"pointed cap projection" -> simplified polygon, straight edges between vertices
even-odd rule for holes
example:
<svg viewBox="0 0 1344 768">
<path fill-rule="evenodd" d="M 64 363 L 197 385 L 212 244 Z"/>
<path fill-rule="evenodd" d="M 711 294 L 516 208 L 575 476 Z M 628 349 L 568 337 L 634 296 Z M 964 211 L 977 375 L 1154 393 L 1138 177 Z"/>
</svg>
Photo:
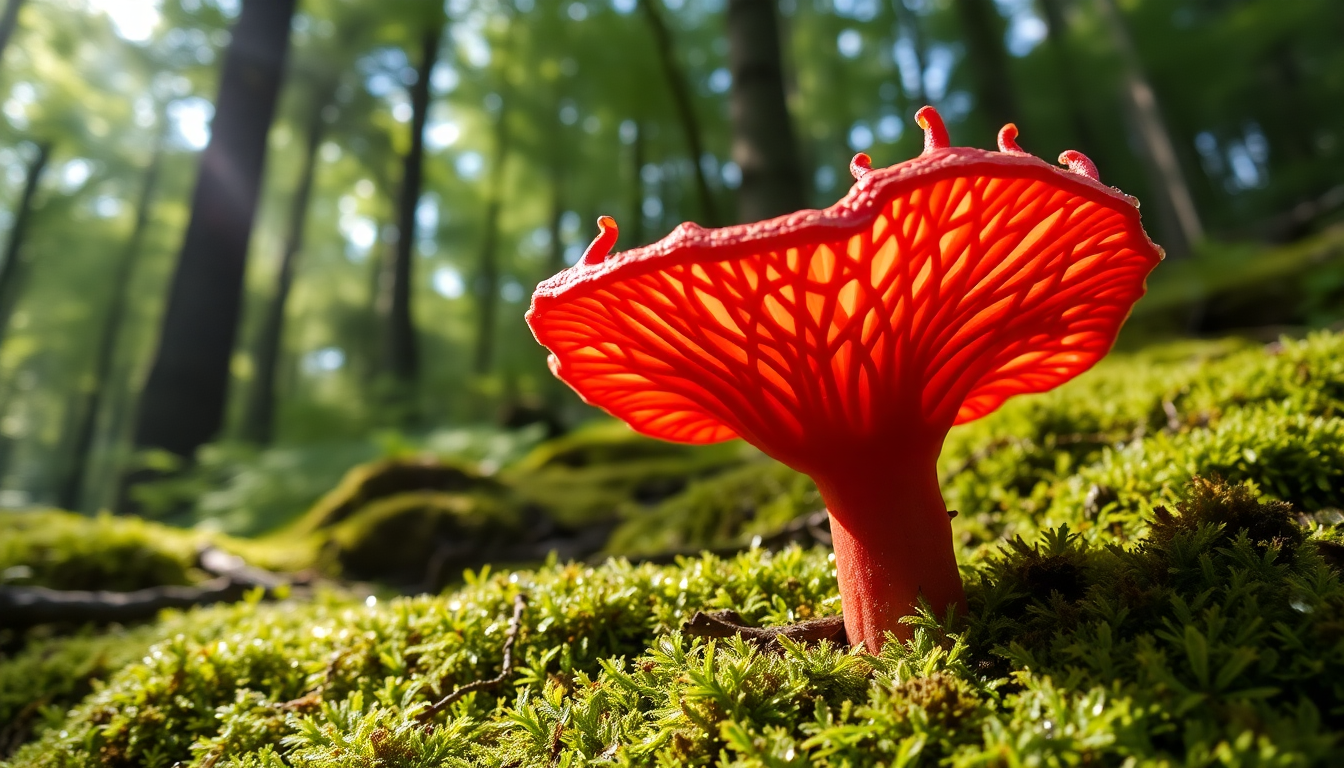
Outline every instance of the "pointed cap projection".
<svg viewBox="0 0 1344 768">
<path fill-rule="evenodd" d="M 1064 153 L 1065 168 L 1052 166 L 1020 149 L 1013 126 L 1000 133 L 1001 153 L 951 146 L 937 111 L 925 106 L 916 117 L 926 132 L 925 153 L 897 166 L 875 169 L 863 154 L 850 167 L 857 180 L 847 195 L 832 207 L 712 231 L 685 223 L 656 244 L 608 256 L 616 230 L 609 218 L 582 261 L 538 286 L 527 319 L 538 340 L 551 351 L 551 369 L 584 398 L 651 436 L 688 443 L 708 443 L 741 437 L 797 468 L 816 466 L 818 452 L 858 449 L 925 426 L 931 434 L 991 413 L 1012 395 L 1049 390 L 1081 373 L 1106 354 L 1162 252 L 1145 235 L 1132 199 L 1098 182 L 1095 167 L 1079 153 Z"/>
</svg>

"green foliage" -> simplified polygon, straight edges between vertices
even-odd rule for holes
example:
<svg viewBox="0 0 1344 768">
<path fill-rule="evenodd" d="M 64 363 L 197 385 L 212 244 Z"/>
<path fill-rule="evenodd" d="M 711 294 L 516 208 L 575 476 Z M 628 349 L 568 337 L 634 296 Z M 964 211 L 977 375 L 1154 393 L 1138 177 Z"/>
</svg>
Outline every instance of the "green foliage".
<svg viewBox="0 0 1344 768">
<path fill-rule="evenodd" d="M 89 694 L 96 683 L 142 656 L 146 648 L 165 632 L 165 624 L 130 630 L 114 629 L 98 634 L 86 632 L 66 637 L 31 639 L 27 647 L 9 657 L 0 654 L 0 753 L 11 750 L 31 737 L 36 728 L 60 723 L 68 709 Z"/>
<path fill-rule="evenodd" d="M 0 511 L 0 583 L 39 585 L 60 589 L 86 589 L 133 590 L 151 586 L 192 583 L 191 568 L 197 546 L 204 541 L 200 535 L 168 528 L 138 519 L 103 515 L 93 518 L 57 511 L 18 513 Z"/>
</svg>

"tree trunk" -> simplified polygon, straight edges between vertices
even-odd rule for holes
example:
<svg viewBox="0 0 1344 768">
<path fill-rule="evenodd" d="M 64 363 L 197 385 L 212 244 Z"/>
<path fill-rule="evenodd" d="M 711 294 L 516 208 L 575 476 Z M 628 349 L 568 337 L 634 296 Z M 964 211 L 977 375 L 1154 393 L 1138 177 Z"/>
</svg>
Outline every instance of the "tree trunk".
<svg viewBox="0 0 1344 768">
<path fill-rule="evenodd" d="M 777 12 L 774 0 L 729 0 L 727 10 L 728 59 L 732 78 L 730 109 L 733 134 L 732 157 L 742 171 L 742 182 L 738 194 L 738 219 L 750 222 L 792 212 L 805 207 L 806 195 L 800 163 L 785 95 Z"/>
<path fill-rule="evenodd" d="M 397 208 L 397 239 L 388 249 L 389 258 L 383 265 L 383 279 L 380 287 L 379 306 L 383 321 L 379 371 L 390 377 L 398 388 L 398 399 L 406 398 L 414 386 L 419 370 L 418 348 L 412 310 L 412 291 L 416 212 L 420 200 L 423 178 L 424 133 L 430 97 L 430 75 L 437 61 L 442 24 L 432 23 L 423 33 L 416 81 L 409 91 L 412 110 L 410 146 L 403 160 L 403 172 Z"/>
<path fill-rule="evenodd" d="M 959 15 L 969 63 L 976 88 L 980 107 L 994 128 L 1020 119 L 1009 71 L 1009 59 L 1004 42 L 1005 32 L 1004 20 L 995 7 L 994 0 L 956 0 L 955 4 Z"/>
<path fill-rule="evenodd" d="M 1121 12 L 1112 0 L 1096 0 L 1106 26 L 1121 57 L 1123 66 L 1123 93 L 1128 113 L 1143 147 L 1153 193 L 1159 196 L 1158 221 L 1167 252 L 1172 255 L 1187 255 L 1203 238 L 1203 227 L 1177 156 L 1174 143 L 1163 120 L 1155 94 L 1143 70 L 1142 64 Z"/>
<path fill-rule="evenodd" d="M 631 212 L 630 225 L 625 229 L 627 240 L 627 247 L 637 247 L 645 244 L 645 234 L 643 208 L 644 188 L 642 176 L 642 169 L 646 162 L 646 130 L 641 120 L 634 120 L 635 132 L 631 150 L 631 160 L 633 165 Z M 559 192 L 556 191 L 556 200 L 558 205 Z"/>
<path fill-rule="evenodd" d="M 1039 4 L 1046 22 L 1047 36 L 1056 61 L 1056 69 L 1061 82 L 1061 90 L 1079 148 L 1087 152 L 1095 161 L 1102 148 L 1086 119 L 1079 97 L 1086 91 L 1077 78 L 1077 65 L 1069 50 L 1067 39 L 1067 22 L 1061 0 L 1039 0 Z"/>
<path fill-rule="evenodd" d="M 0 342 L 7 333 L 10 318 L 19 298 L 20 286 L 23 281 L 29 259 L 24 247 L 31 216 L 33 201 L 41 178 L 50 157 L 50 144 L 42 143 L 37 146 L 36 154 L 28 165 L 25 184 L 11 226 L 3 260 L 0 264 Z"/>
<path fill-rule="evenodd" d="M 9 0 L 6 4 L 3 14 L 0 14 L 0 62 L 2 62 L 4 53 L 17 27 L 18 15 L 25 0 Z"/>
<path fill-rule="evenodd" d="M 509 149 L 510 136 L 507 124 L 507 100 L 501 104 L 495 127 L 495 156 L 490 168 L 491 174 L 484 221 L 484 235 L 477 276 L 479 296 L 478 337 L 474 365 L 475 374 L 481 375 L 489 372 L 493 362 L 495 327 L 499 296 L 499 270 L 498 261 L 499 221 L 502 205 L 504 175 L 503 171 Z"/>
<path fill-rule="evenodd" d="M 58 490 L 58 507 L 69 510 L 79 510 L 85 493 L 87 475 L 93 452 L 99 416 L 107 393 L 126 311 L 130 300 L 129 287 L 145 238 L 162 163 L 162 145 L 164 137 L 161 132 L 155 142 L 150 163 L 145 173 L 131 234 L 113 272 L 110 289 L 111 297 L 106 314 L 99 325 L 99 337 L 93 369 L 85 392 L 72 447 L 70 464 Z M 160 113 L 160 126 L 167 127 L 166 117 Z"/>
<path fill-rule="evenodd" d="M 892 0 L 897 18 L 901 27 L 908 31 L 918 73 L 916 88 L 912 91 L 907 91 L 906 96 L 908 100 L 918 106 L 922 106 L 925 101 L 924 82 L 923 78 L 926 67 L 925 41 L 921 22 L 917 14 L 906 5 L 904 0 Z"/>
<path fill-rule="evenodd" d="M 639 0 L 639 4 L 652 32 L 660 63 L 690 152 L 703 226 L 711 227 L 718 226 L 720 221 L 716 205 L 702 163 L 704 153 L 702 132 L 694 107 L 686 77 L 677 60 L 675 48 L 667 25 L 656 5 L 661 0 Z"/>
<path fill-rule="evenodd" d="M 243 438 L 259 445 L 269 445 L 273 439 L 275 403 L 276 373 L 283 340 L 286 306 L 293 282 L 296 262 L 303 246 L 304 227 L 315 174 L 318 150 L 322 141 L 325 125 L 322 114 L 329 101 L 323 86 L 323 95 L 314 101 L 307 128 L 307 141 L 298 184 L 292 200 L 281 262 L 277 274 L 275 290 L 258 334 L 255 350 L 255 379 L 251 389 L 242 427 Z"/>
<path fill-rule="evenodd" d="M 199 446 L 216 437 L 223 421 L 249 241 L 262 177 L 268 134 L 283 73 L 295 0 L 245 0 L 224 60 L 210 142 L 203 153 L 188 226 L 163 317 L 160 343 L 140 400 L 135 437 L 136 447 L 164 449 L 189 460 Z"/>
</svg>

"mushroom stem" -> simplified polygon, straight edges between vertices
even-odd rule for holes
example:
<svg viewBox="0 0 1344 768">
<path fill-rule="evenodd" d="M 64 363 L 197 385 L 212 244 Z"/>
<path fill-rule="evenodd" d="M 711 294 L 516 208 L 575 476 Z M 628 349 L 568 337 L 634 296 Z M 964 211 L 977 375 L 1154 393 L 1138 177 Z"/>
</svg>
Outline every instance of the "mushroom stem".
<svg viewBox="0 0 1344 768">
<path fill-rule="evenodd" d="M 813 474 L 831 517 L 831 530 L 847 636 L 852 645 L 863 644 L 870 653 L 880 653 L 888 632 L 905 641 L 914 633 L 901 619 L 918 611 L 921 597 L 940 618 L 950 605 L 964 606 L 964 593 L 953 547 L 950 519 L 939 488 L 936 471 L 936 451 L 904 451 L 876 466 L 868 462 L 854 462 L 851 466 Z"/>
</svg>

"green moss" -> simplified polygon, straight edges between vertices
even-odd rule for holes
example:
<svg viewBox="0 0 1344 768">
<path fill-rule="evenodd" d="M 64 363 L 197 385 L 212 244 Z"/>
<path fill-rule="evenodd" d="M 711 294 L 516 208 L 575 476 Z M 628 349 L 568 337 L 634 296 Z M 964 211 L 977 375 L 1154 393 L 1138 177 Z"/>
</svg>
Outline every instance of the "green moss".
<svg viewBox="0 0 1344 768">
<path fill-rule="evenodd" d="M 499 484 L 468 466 L 431 458 L 395 458 L 361 464 L 348 471 L 337 486 L 321 498 L 284 535 L 304 535 L 338 524 L 356 514 L 369 505 L 400 494 L 430 491 L 458 493 L 473 492 L 484 494 L 499 494 L 503 492 Z"/>
<path fill-rule="evenodd" d="M 191 569 L 197 547 L 205 541 L 203 536 L 131 518 L 102 515 L 94 518 L 58 511 L 0 512 L 0 583 L 47 586 L 58 589 L 86 589 L 132 590 L 164 584 L 189 584 L 194 580 Z"/>
<path fill-rule="evenodd" d="M 1331 765 L 1344 757 L 1344 585 L 1312 542 L 1337 533 L 1322 526 L 1303 531 L 1287 504 L 1258 502 L 1245 488 L 1202 482 L 1130 546 L 1099 546 L 1061 528 L 1032 543 L 991 544 L 968 580 L 969 615 L 947 623 L 925 615 L 911 643 L 890 643 L 879 657 L 786 642 L 775 652 L 735 639 L 712 641 L 683 637 L 675 628 L 696 609 L 733 607 L 754 623 L 783 623 L 837 609 L 831 565 L 825 550 L 750 551 L 727 561 L 708 556 L 661 567 L 614 560 L 596 568 L 554 563 L 536 571 L 474 575 L 458 593 L 366 605 L 330 598 L 307 604 L 247 604 L 202 610 L 161 625 L 162 638 L 14 756 L 14 766 L 61 765 L 480 765 L 847 765 L 896 764 L 953 766 L 1115 764 Z M 522 591 L 530 598 L 517 648 L 518 665 L 502 688 L 468 695 L 437 716 L 424 717 L 426 704 L 458 686 L 496 674 L 513 594 Z"/>
<path fill-rule="evenodd" d="M 36 729 L 61 722 L 68 709 L 91 692 L 95 684 L 143 655 L 146 648 L 160 636 L 165 627 L 153 626 L 130 630 L 114 629 L 97 634 L 87 631 L 69 637 L 47 638 L 31 637 L 26 647 L 7 658 L 0 653 L 0 755 L 29 739 Z"/>
<path fill-rule="evenodd" d="M 540 445 L 520 461 L 500 472 L 501 480 L 509 485 L 524 502 L 545 509 L 556 522 L 574 527 L 596 521 L 613 520 L 680 493 L 695 479 L 709 477 L 739 464 L 756 453 L 738 442 L 708 446 L 689 446 L 660 441 L 637 434 L 620 421 L 602 420 L 565 436 Z"/>
<path fill-rule="evenodd" d="M 463 561 L 478 566 L 522 534 L 522 522 L 516 510 L 487 495 L 419 491 L 400 493 L 368 503 L 324 533 L 322 559 L 326 569 L 350 579 L 372 580 L 399 585 L 437 589 L 459 577 Z"/>
<path fill-rule="evenodd" d="M 821 508 L 820 496 L 810 479 L 775 462 L 760 460 L 707 479 L 693 482 L 685 491 L 647 511 L 633 511 L 626 522 L 614 532 L 607 546 L 609 553 L 644 554 L 745 543 L 754 535 L 774 532 L 801 514 Z"/>
</svg>

